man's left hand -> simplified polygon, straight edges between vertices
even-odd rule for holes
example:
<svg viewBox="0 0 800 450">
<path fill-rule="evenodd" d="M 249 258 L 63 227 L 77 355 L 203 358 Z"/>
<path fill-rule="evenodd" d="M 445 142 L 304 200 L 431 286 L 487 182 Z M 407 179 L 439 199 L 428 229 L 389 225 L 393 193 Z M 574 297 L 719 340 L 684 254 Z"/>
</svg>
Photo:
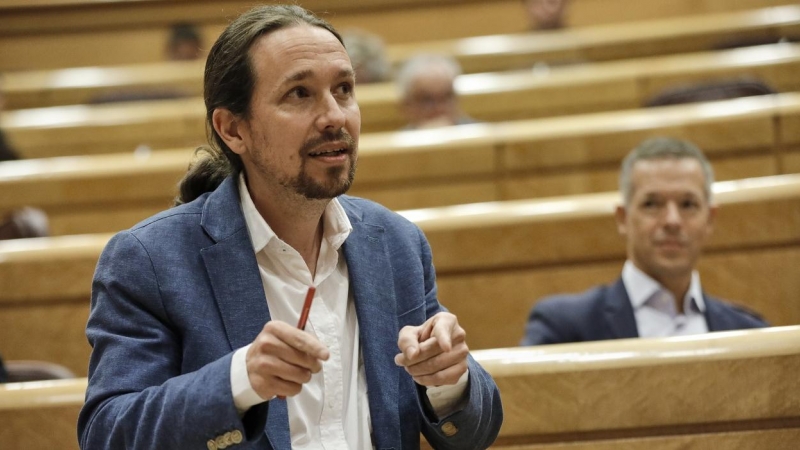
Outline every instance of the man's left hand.
<svg viewBox="0 0 800 450">
<path fill-rule="evenodd" d="M 466 332 L 460 327 L 456 316 L 448 312 L 440 312 L 429 319 L 420 326 L 406 326 L 399 332 L 398 345 L 401 353 L 395 356 L 395 361 L 398 366 L 403 366 L 418 384 L 425 386 L 454 385 L 466 371 L 468 366 L 467 361 L 469 350 L 466 343 Z"/>
</svg>

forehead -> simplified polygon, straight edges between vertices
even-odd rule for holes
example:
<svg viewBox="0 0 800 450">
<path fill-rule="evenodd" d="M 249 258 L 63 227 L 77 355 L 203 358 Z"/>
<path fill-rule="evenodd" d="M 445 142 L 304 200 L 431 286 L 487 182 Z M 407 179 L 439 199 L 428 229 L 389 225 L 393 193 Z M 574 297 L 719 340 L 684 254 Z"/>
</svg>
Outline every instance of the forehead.
<svg viewBox="0 0 800 450">
<path fill-rule="evenodd" d="M 258 78 L 271 81 L 278 82 L 297 73 L 305 71 L 319 72 L 323 73 L 327 70 L 332 70 L 337 73 L 343 70 L 352 70 L 352 66 L 344 47 L 332 33 L 322 28 L 305 24 L 298 24 L 279 29 L 258 38 L 250 50 L 250 57 Z"/>
<path fill-rule="evenodd" d="M 705 193 L 705 177 L 700 162 L 692 158 L 663 158 L 637 161 L 632 167 L 631 180 L 634 195 L 644 195 L 657 193 L 662 194 L 680 194 L 689 193 L 700 195 Z"/>
</svg>

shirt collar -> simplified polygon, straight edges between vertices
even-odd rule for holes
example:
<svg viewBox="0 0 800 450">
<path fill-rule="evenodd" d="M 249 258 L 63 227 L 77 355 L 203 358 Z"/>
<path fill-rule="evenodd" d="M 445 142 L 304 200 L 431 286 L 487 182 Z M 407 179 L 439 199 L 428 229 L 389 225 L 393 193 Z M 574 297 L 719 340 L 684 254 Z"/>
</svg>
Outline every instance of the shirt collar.
<svg viewBox="0 0 800 450">
<path fill-rule="evenodd" d="M 665 289 L 655 280 L 635 266 L 632 261 L 628 260 L 623 267 L 622 278 L 625 287 L 634 310 L 640 309 L 650 299 L 658 292 Z M 696 310 L 700 312 L 705 312 L 705 307 L 699 275 L 697 271 L 693 270 L 689 288 L 684 299 L 684 311 Z"/>
<path fill-rule="evenodd" d="M 255 207 L 245 181 L 244 173 L 240 173 L 238 181 L 241 207 L 254 250 L 257 253 L 263 250 L 272 239 L 280 239 L 274 232 Z M 332 246 L 334 250 L 338 250 L 352 231 L 352 225 L 338 199 L 334 198 L 328 204 L 323 214 L 323 238 Z"/>
</svg>

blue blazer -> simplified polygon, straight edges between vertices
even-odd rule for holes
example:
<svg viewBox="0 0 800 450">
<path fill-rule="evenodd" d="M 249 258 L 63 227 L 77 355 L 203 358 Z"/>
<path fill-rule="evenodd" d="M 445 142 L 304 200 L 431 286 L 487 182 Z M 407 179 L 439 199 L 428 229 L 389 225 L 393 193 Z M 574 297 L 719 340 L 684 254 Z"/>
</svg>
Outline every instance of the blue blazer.
<svg viewBox="0 0 800 450">
<path fill-rule="evenodd" d="M 112 238 L 100 257 L 93 282 L 91 308 L 86 334 L 93 347 L 85 405 L 79 415 L 78 432 L 82 449 L 205 449 L 208 441 L 224 433 L 239 429 L 245 440 L 230 449 L 291 449 L 286 401 L 277 398 L 252 408 L 240 419 L 233 403 L 230 384 L 230 365 L 233 351 L 252 342 L 270 317 L 251 241 L 244 221 L 235 178 L 228 178 L 215 190 L 190 203 L 163 212 Z M 343 246 L 357 313 L 368 391 L 375 449 L 418 449 L 421 431 L 436 449 L 486 448 L 494 441 L 503 419 L 499 393 L 491 377 L 470 357 L 469 366 L 468 398 L 459 411 L 437 421 L 431 412 L 423 391 L 395 361 L 398 332 L 405 325 L 419 325 L 440 310 L 430 249 L 421 231 L 413 224 L 377 204 L 362 199 L 343 197 L 339 198 L 354 228 Z M 439 426 L 450 421 L 459 432 L 448 438 Z"/>
<path fill-rule="evenodd" d="M 543 300 L 535 305 L 531 311 L 521 345 L 534 345 L 579 342 L 639 337 L 634 312 L 622 279 L 618 279 L 614 284 L 594 288 L 581 294 L 557 296 Z M 705 317 L 709 331 L 720 331 L 766 327 L 770 326 L 759 317 L 748 311 L 713 298 L 704 293 Z"/>
</svg>

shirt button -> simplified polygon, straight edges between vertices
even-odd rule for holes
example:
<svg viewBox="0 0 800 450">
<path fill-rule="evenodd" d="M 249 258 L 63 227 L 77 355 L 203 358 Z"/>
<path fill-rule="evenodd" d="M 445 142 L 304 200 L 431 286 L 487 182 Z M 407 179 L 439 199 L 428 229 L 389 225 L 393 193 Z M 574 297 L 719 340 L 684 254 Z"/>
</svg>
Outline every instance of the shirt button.
<svg viewBox="0 0 800 450">
<path fill-rule="evenodd" d="M 214 440 L 212 439 L 207 442 L 207 446 L 208 450 L 218 450 L 217 446 Z"/>
<path fill-rule="evenodd" d="M 445 422 L 441 427 L 442 432 L 448 437 L 451 437 L 455 435 L 458 431 L 457 427 L 451 422 Z"/>
<path fill-rule="evenodd" d="M 243 438 L 242 434 L 240 430 L 234 430 L 231 434 L 231 440 L 234 444 L 238 444 L 242 442 Z"/>
</svg>

